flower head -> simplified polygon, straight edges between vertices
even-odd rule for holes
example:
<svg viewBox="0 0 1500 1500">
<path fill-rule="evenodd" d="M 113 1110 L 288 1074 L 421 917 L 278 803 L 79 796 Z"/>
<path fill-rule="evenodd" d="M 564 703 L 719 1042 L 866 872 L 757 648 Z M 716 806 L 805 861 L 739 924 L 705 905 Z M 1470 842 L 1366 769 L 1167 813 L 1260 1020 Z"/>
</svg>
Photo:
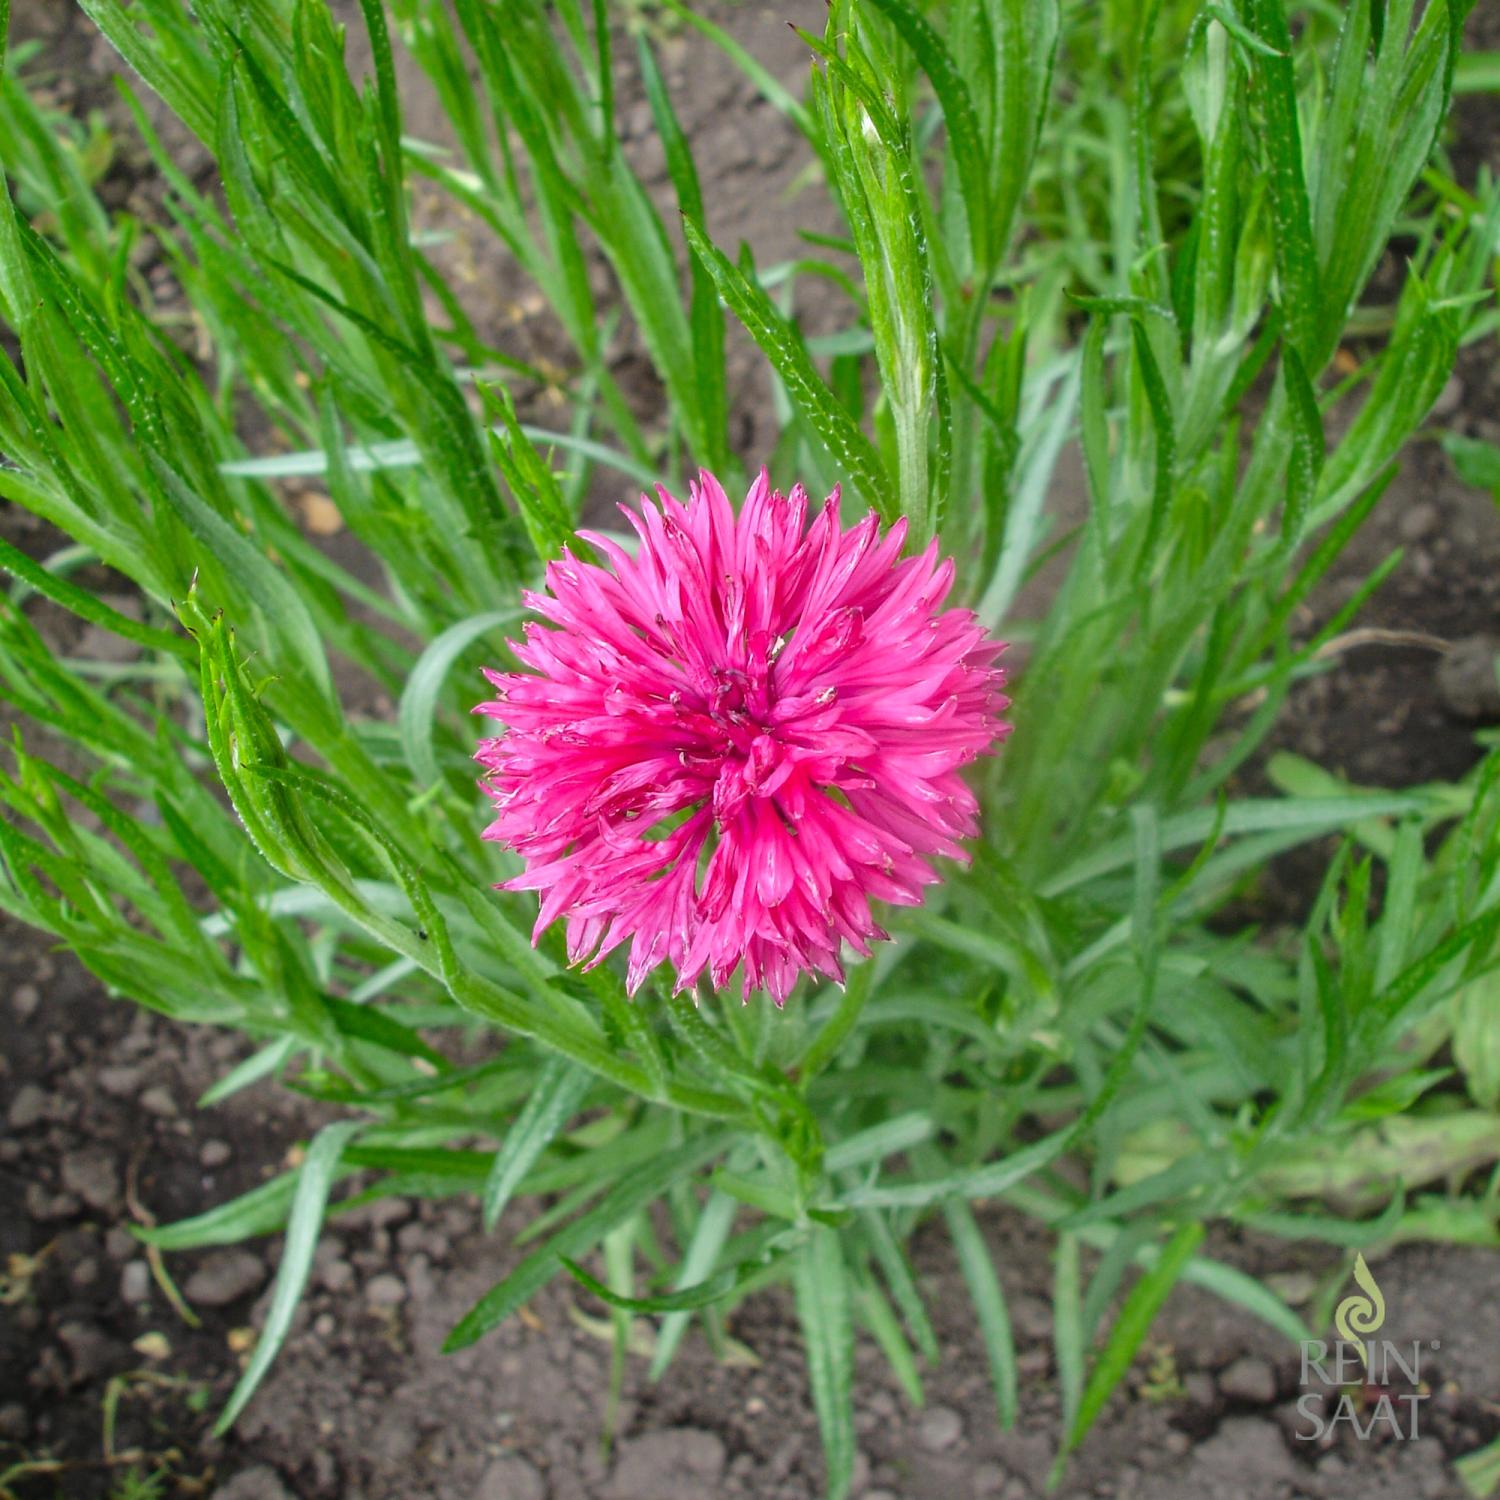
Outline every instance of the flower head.
<svg viewBox="0 0 1500 1500">
<path fill-rule="evenodd" d="M 969 610 L 941 607 L 954 573 L 933 545 L 903 560 L 904 520 L 881 536 L 875 514 L 841 530 L 835 493 L 809 525 L 806 492 L 774 493 L 762 471 L 736 516 L 717 480 L 702 473 L 685 506 L 659 486 L 659 506 L 620 507 L 640 540 L 635 556 L 596 532 L 579 533 L 607 562 L 598 566 L 566 553 L 546 570 L 546 592 L 525 599 L 552 627 L 530 621 L 513 651 L 528 673 L 486 672 L 497 696 L 477 709 L 506 726 L 476 752 L 497 813 L 484 835 L 517 851 L 526 869 L 501 888 L 541 892 L 535 936 L 558 917 L 566 922 L 569 959 L 597 961 L 628 939 L 630 991 L 664 960 L 674 966 L 680 991 L 706 970 L 718 988 L 743 964 L 742 992 L 763 988 L 781 1005 L 803 969 L 842 981 L 841 943 L 866 956 L 871 938 L 885 938 L 869 903 L 919 904 L 934 854 L 965 859 L 958 840 L 977 832 L 977 806 L 958 769 L 1006 733 L 999 650 Z"/>
</svg>

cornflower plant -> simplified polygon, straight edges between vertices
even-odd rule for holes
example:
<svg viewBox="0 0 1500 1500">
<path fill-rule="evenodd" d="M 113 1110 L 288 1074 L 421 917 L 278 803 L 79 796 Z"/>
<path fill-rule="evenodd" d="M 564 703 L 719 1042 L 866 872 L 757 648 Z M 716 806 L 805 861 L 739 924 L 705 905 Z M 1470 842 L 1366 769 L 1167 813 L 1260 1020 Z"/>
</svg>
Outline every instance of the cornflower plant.
<svg viewBox="0 0 1500 1500">
<path fill-rule="evenodd" d="M 1391 558 L 1309 638 L 1292 638 L 1296 613 L 1374 508 L 1473 326 L 1500 227 L 1493 192 L 1413 195 L 1439 141 L 1459 52 L 1462 0 L 1360 0 L 1291 17 L 1282 0 L 1064 7 L 1056 0 L 833 0 L 799 99 L 707 16 L 666 0 L 697 45 L 721 47 L 798 133 L 844 228 L 779 268 L 723 248 L 646 26 L 627 31 L 602 0 L 359 0 L 360 68 L 326 0 L 77 0 L 125 63 L 119 89 L 166 191 L 159 217 L 106 212 L 93 189 L 91 138 L 28 95 L 28 57 L 12 55 L 0 87 L 0 310 L 13 337 L 0 362 L 0 493 L 61 534 L 44 557 L 1 541 L 0 677 L 19 724 L 2 796 L 0 906 L 57 937 L 114 991 L 178 1021 L 236 1027 L 255 1044 L 212 1097 L 275 1079 L 340 1108 L 292 1172 L 145 1238 L 163 1252 L 285 1231 L 267 1322 L 219 1425 L 240 1413 L 286 1336 L 325 1217 L 389 1194 L 476 1196 L 491 1227 L 511 1200 L 561 1195 L 526 1227 L 526 1253 L 451 1332 L 450 1348 L 478 1340 L 562 1272 L 613 1306 L 622 1355 L 632 1317 L 658 1318 L 651 1374 L 666 1370 L 695 1318 L 717 1347 L 734 1306 L 769 1283 L 791 1283 L 827 1457 L 829 1496 L 850 1484 L 854 1328 L 870 1333 L 914 1397 L 938 1343 L 904 1247 L 918 1223 L 939 1216 L 964 1272 L 1005 1424 L 1019 1396 L 1004 1284 L 975 1212 L 998 1201 L 1055 1232 L 1061 1460 L 1088 1432 L 1176 1281 L 1202 1285 L 1300 1339 L 1304 1320 L 1268 1287 L 1201 1250 L 1214 1222 L 1353 1246 L 1413 1236 L 1495 1239 L 1495 1199 L 1427 1188 L 1495 1156 L 1493 1007 L 1500 897 L 1496 752 L 1459 784 L 1370 792 L 1283 756 L 1267 768 L 1280 796 L 1230 796 L 1294 686 L 1395 564 Z M 546 302 L 569 351 L 565 368 L 528 364 L 476 319 L 411 210 L 416 189 L 474 225 Z M 1271 858 L 1339 836 L 1303 930 L 1272 943 L 1224 928 L 1228 899 Z M 735 451 L 725 345 L 732 318 L 759 348 L 781 437 L 769 455 Z M 653 199 L 621 146 L 614 107 L 632 50 L 676 202 Z M 128 664 L 70 659 L 37 628 L 43 599 L 128 642 Z M 1405 235 L 1399 294 L 1353 358 L 1333 363 L 1397 228 Z M 334 553 L 299 526 L 288 484 L 316 479 L 360 551 Z M 449 140 L 404 133 L 397 44 L 443 104 Z M 611 371 L 625 337 L 644 350 L 665 392 L 661 421 L 642 420 Z M 581 521 L 591 492 L 629 501 L 659 480 L 691 498 L 630 505 L 638 537 Z M 840 331 L 813 340 L 795 314 L 809 277 L 837 288 Z M 1087 505 L 1069 515 L 1051 481 L 1068 447 L 1081 453 Z M 1464 1076 L 1434 1109 L 1432 1052 L 1451 1039 Z M 214 158 L 215 191 L 183 169 L 169 142 L 192 138 Z M 997 640 L 1018 643 L 1000 752 Z M 126 613 L 77 579 L 126 578 L 141 607 Z M 563 415 L 540 427 L 519 414 L 539 388 Z M 843 499 L 814 520 L 794 482 Z M 185 315 L 138 268 L 166 267 Z M 483 667 L 501 691 L 475 722 Z M 1022 591 L 1046 562 L 1060 584 Z"/>
</svg>

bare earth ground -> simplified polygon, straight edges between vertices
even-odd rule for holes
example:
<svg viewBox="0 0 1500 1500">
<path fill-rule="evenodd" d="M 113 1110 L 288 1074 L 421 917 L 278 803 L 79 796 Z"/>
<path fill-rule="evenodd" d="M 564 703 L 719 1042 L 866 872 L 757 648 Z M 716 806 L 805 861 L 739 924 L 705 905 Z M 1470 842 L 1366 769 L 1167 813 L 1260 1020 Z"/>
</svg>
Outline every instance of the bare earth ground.
<svg viewBox="0 0 1500 1500">
<path fill-rule="evenodd" d="M 764 1293 L 742 1307 L 732 1328 L 757 1363 L 720 1366 L 695 1342 L 657 1387 L 631 1358 L 612 1451 L 600 1445 L 609 1347 L 585 1325 L 600 1309 L 561 1284 L 479 1346 L 453 1358 L 436 1352 L 447 1329 L 521 1254 L 512 1244 L 526 1211 L 513 1208 L 487 1237 L 471 1202 L 386 1204 L 338 1220 L 319 1254 L 314 1286 L 274 1372 L 228 1440 L 207 1436 L 260 1317 L 277 1242 L 170 1258 L 199 1326 L 174 1312 L 127 1225 L 179 1217 L 232 1197 L 283 1167 L 316 1118 L 294 1098 L 260 1087 L 200 1114 L 192 1101 L 244 1053 L 238 1038 L 184 1031 L 107 999 L 87 973 L 36 935 L 9 926 L 0 955 L 0 1118 L 0 1481 L 17 1497 L 107 1497 L 129 1469 L 168 1474 L 162 1494 L 238 1500 L 470 1500 L 693 1500 L 714 1495 L 803 1500 L 820 1492 L 821 1458 L 788 1298 Z M 1175 1293 L 1136 1368 L 1054 1494 L 1147 1500 L 1448 1497 L 1461 1493 L 1449 1462 L 1500 1434 L 1500 1260 L 1488 1250 L 1407 1246 L 1373 1263 L 1387 1303 L 1386 1337 L 1422 1343 L 1423 1401 L 1417 1441 L 1298 1441 L 1299 1353 L 1254 1320 L 1191 1288 Z M 914 1255 L 945 1352 L 921 1410 L 908 1403 L 872 1346 L 859 1347 L 857 1494 L 867 1500 L 1041 1496 L 1060 1425 L 1048 1303 L 1050 1245 L 1018 1214 L 993 1206 L 980 1215 L 1013 1309 L 1023 1382 L 1017 1427 L 1000 1432 L 966 1295 L 941 1233 L 921 1232 Z M 1398 544 L 1407 556 L 1362 623 L 1456 640 L 1500 628 L 1500 528 L 1490 501 L 1458 484 L 1435 445 L 1419 445 L 1350 558 L 1298 629 L 1327 617 L 1367 568 Z M 1476 758 L 1471 725 L 1454 714 L 1431 651 L 1363 645 L 1297 691 L 1278 742 L 1362 781 L 1399 785 L 1460 773 Z M 722 240 L 751 239 L 763 264 L 793 253 L 806 204 L 781 197 L 803 160 L 779 122 L 705 45 L 670 37 L 663 52 Z M 64 101 L 98 102 L 111 61 L 68 4 L 22 4 L 17 28 L 54 38 Z M 1323 1248 L 1217 1235 L 1210 1251 L 1301 1296 L 1337 1261 Z M 808 6 L 715 8 L 778 76 L 798 87 L 807 59 L 782 23 Z M 1469 353 L 1437 414 L 1443 422 L 1496 441 L 1497 380 L 1488 349 Z M 476 269 L 469 291 L 491 327 L 509 327 L 522 353 L 560 353 L 502 269 Z M 740 452 L 762 452 L 771 440 L 755 358 L 739 345 Z M 1268 921 L 1304 902 L 1316 865 L 1284 862 L 1250 895 Z M 1496 165 L 1492 109 L 1471 101 L 1458 122 L 1460 154 Z M 621 104 L 637 158 L 660 179 L 660 157 L 632 89 Z M 120 200 L 152 191 L 127 153 L 109 185 Z M 649 414 L 659 398 L 636 358 L 632 395 Z M 24 547 L 41 545 L 22 517 L 1 513 L 0 525 Z M 414 90 L 413 134 L 437 129 Z"/>
</svg>

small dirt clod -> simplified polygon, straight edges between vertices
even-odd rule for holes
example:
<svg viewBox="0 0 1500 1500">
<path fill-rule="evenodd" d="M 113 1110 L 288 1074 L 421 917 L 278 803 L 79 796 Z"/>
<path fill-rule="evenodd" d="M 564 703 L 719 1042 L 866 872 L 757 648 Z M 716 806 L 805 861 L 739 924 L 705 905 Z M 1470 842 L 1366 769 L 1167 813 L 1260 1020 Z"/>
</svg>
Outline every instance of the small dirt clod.
<svg viewBox="0 0 1500 1500">
<path fill-rule="evenodd" d="M 243 1471 L 228 1482 L 213 1492 L 212 1500 L 295 1500 L 274 1469 L 266 1465 L 257 1465 Z"/>
<path fill-rule="evenodd" d="M 541 1475 L 535 1467 L 518 1455 L 505 1455 L 495 1460 L 486 1468 L 475 1494 L 474 1500 L 546 1500 L 547 1488 Z"/>
<path fill-rule="evenodd" d="M 1500 677 L 1497 673 L 1497 663 L 1500 659 L 1500 637 L 1487 634 L 1478 634 L 1458 642 L 1442 661 L 1438 670 L 1438 685 L 1444 706 L 1455 715 L 1468 721 L 1489 722 L 1500 719 Z"/>
<path fill-rule="evenodd" d="M 259 1289 L 266 1277 L 267 1271 L 262 1261 L 251 1252 L 240 1248 L 210 1253 L 188 1279 L 183 1288 L 184 1294 L 190 1303 L 211 1307 L 224 1307 Z"/>
<path fill-rule="evenodd" d="M 114 1156 L 104 1148 L 89 1147 L 65 1154 L 61 1166 L 62 1184 L 91 1208 L 102 1211 L 115 1207 L 119 1201 L 121 1192 L 120 1175 Z"/>
<path fill-rule="evenodd" d="M 1266 1360 L 1246 1356 L 1231 1364 L 1218 1377 L 1218 1388 L 1228 1399 L 1267 1405 L 1275 1401 L 1277 1394 L 1277 1382 L 1274 1369 Z"/>
</svg>

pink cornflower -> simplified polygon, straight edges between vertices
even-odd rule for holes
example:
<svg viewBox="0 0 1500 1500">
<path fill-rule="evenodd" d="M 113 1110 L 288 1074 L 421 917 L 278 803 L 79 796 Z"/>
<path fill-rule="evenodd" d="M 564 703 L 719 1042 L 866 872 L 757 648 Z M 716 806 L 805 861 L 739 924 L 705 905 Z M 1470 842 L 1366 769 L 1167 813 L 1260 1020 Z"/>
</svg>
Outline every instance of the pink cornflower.
<svg viewBox="0 0 1500 1500">
<path fill-rule="evenodd" d="M 566 921 L 569 961 L 597 961 L 629 939 L 628 986 L 632 994 L 656 965 L 669 960 L 682 991 L 705 970 L 718 988 L 743 964 L 742 993 L 764 987 L 780 1006 L 804 969 L 842 981 L 841 943 L 868 957 L 870 939 L 885 939 L 869 903 L 919 904 L 934 854 L 966 859 L 958 841 L 977 832 L 977 806 L 958 769 L 1006 733 L 999 650 L 969 610 L 941 607 L 954 573 L 933 542 L 921 555 L 901 559 L 905 521 L 881 535 L 873 512 L 847 531 L 839 528 L 837 490 L 809 526 L 804 488 L 773 493 L 763 470 L 736 516 L 718 481 L 703 472 L 684 505 L 658 486 L 659 506 L 621 507 L 641 542 L 634 557 L 597 532 L 579 533 L 608 563 L 588 564 L 567 553 L 546 570 L 547 593 L 526 593 L 526 603 L 556 628 L 529 622 L 512 652 L 530 673 L 486 673 L 497 697 L 476 709 L 506 726 L 476 752 L 497 814 L 483 835 L 520 853 L 527 868 L 501 888 L 542 893 L 534 938 L 557 917 Z"/>
</svg>

